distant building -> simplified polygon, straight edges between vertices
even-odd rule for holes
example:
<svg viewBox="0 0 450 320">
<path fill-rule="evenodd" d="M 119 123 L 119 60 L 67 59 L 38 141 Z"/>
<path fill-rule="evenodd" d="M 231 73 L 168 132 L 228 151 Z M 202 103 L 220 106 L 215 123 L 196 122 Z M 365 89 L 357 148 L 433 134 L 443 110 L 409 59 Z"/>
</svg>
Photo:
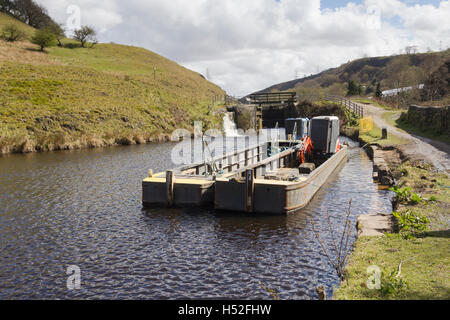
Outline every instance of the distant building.
<svg viewBox="0 0 450 320">
<path fill-rule="evenodd" d="M 420 90 L 424 88 L 424 84 L 419 84 L 421 85 L 407 87 L 388 90 L 382 92 L 382 96 L 385 97 L 394 96 L 399 94 L 397 93 L 409 91 L 415 89 L 420 89 Z"/>
</svg>

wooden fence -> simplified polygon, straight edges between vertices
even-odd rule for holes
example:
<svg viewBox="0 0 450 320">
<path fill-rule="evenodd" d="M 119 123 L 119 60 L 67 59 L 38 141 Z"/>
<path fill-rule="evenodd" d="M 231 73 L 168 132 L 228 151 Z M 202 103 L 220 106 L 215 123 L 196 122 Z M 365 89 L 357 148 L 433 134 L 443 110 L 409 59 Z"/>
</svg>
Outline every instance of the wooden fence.
<svg viewBox="0 0 450 320">
<path fill-rule="evenodd" d="M 352 112 L 359 117 L 362 118 L 364 117 L 364 108 L 358 104 L 343 97 L 334 95 L 325 94 L 323 95 L 311 95 L 298 97 L 298 99 L 302 100 L 319 101 L 330 101 L 335 102 L 341 104 L 346 108 Z"/>
</svg>

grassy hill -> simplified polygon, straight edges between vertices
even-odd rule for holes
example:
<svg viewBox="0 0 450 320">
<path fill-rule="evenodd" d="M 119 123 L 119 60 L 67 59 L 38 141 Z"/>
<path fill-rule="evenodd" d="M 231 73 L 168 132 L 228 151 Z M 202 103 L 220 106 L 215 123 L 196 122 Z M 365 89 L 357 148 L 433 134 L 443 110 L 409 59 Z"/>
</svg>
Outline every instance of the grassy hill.
<svg viewBox="0 0 450 320">
<path fill-rule="evenodd" d="M 190 129 L 193 121 L 200 120 L 208 127 L 221 127 L 220 102 L 214 102 L 226 93 L 202 76 L 150 51 L 141 48 L 112 44 L 99 44 L 92 48 L 80 48 L 73 46 L 74 42 L 68 39 L 64 42 L 70 46 L 64 48 L 56 47 L 48 48 L 46 53 L 38 52 L 37 47 L 28 41 L 10 43 L 0 40 L 0 153 L 81 148 L 117 144 L 132 144 L 163 139 L 176 128 Z M 0 12 L 0 30 L 5 24 L 14 23 L 23 28 L 29 39 L 35 30 Z"/>
<path fill-rule="evenodd" d="M 2 12 L 0 12 L 0 26 L 11 25 L 15 25 L 25 33 L 26 38 L 30 39 L 33 35 L 35 31 L 35 29 L 25 24 L 13 17 L 9 15 Z"/>
<path fill-rule="evenodd" d="M 399 87 L 404 87 L 421 83 L 434 71 L 438 69 L 444 62 L 450 59 L 450 49 L 442 52 L 425 53 L 384 57 L 363 58 L 345 64 L 337 68 L 330 69 L 315 75 L 274 85 L 259 92 L 268 92 L 293 90 L 301 94 L 309 94 L 326 93 L 340 95 L 345 95 L 347 90 L 347 82 L 351 80 L 366 87 L 372 87 L 375 91 L 375 83 L 380 82 L 382 90 L 386 90 Z"/>
</svg>

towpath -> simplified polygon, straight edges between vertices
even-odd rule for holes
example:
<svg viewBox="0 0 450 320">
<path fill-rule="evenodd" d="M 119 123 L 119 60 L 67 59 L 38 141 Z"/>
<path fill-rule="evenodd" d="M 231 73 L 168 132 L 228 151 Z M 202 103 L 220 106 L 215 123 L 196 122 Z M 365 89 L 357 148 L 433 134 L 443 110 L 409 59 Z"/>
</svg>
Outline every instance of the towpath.
<svg viewBox="0 0 450 320">
<path fill-rule="evenodd" d="M 402 130 L 388 123 L 383 117 L 383 114 L 387 111 L 382 108 L 372 105 L 359 104 L 364 108 L 365 116 L 372 116 L 375 124 L 380 128 L 385 127 L 387 128 L 388 132 L 406 140 L 411 141 L 411 143 L 399 147 L 402 152 L 411 159 L 422 159 L 432 164 L 438 170 L 450 174 L 450 146 L 443 142 L 433 140 L 419 136 L 413 135 Z"/>
</svg>

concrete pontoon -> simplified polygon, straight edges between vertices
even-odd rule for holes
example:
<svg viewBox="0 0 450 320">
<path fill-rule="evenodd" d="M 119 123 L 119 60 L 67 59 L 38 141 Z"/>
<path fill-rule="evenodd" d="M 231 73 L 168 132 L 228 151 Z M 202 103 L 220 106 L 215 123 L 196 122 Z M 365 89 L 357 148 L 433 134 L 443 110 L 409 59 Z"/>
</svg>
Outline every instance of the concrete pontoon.
<svg viewBox="0 0 450 320">
<path fill-rule="evenodd" d="M 272 142 L 267 142 L 249 147 L 223 155 L 216 157 L 211 161 L 199 163 L 182 167 L 176 169 L 155 174 L 150 172 L 148 177 L 144 179 L 142 183 L 143 191 L 143 205 L 147 207 L 154 206 L 213 206 L 215 195 L 214 189 L 216 180 L 223 175 L 232 174 L 250 166 L 254 166 L 267 158 L 272 146 Z M 295 145 L 301 144 L 301 141 L 279 142 L 279 144 L 285 148 Z"/>
<path fill-rule="evenodd" d="M 339 141 L 339 120 L 336 116 L 314 117 L 310 123 L 311 133 L 301 141 L 287 141 L 277 140 L 250 147 L 214 158 L 209 162 L 205 160 L 203 162 L 160 173 L 154 175 L 150 172 L 149 177 L 143 180 L 143 206 L 163 205 L 172 206 L 197 206 L 212 205 L 219 210 L 262 213 L 289 213 L 301 209 L 307 205 L 333 172 L 337 170 L 347 157 L 347 146 L 342 146 Z"/>
<path fill-rule="evenodd" d="M 339 151 L 325 158 L 319 157 L 314 160 L 316 168 L 310 174 L 301 174 L 298 169 L 298 149 L 293 148 L 257 163 L 217 178 L 215 189 L 215 208 L 221 210 L 262 213 L 288 213 L 296 211 L 306 206 L 332 173 L 347 159 L 347 146 L 342 146 Z"/>
</svg>

